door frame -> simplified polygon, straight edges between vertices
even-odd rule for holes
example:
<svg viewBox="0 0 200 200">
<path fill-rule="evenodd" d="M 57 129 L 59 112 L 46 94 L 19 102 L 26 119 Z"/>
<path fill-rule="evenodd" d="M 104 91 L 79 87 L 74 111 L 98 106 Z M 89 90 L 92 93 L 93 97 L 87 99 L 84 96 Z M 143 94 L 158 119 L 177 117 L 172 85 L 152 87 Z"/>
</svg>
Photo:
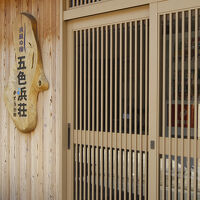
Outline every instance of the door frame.
<svg viewBox="0 0 200 200">
<path fill-rule="evenodd" d="M 149 5 L 139 6 L 141 7 L 125 9 L 109 13 L 106 13 L 98 15 L 77 19 L 72 20 L 65 23 L 65 29 L 66 41 L 65 39 L 66 49 L 65 66 L 73 66 L 73 53 L 74 51 L 73 46 L 74 46 L 72 38 L 73 38 L 73 31 L 81 29 L 99 26 L 103 26 L 105 24 L 118 23 L 126 21 L 131 20 L 146 18 L 150 18 Z M 70 123 L 72 128 L 73 126 L 73 122 L 74 118 L 72 114 L 73 112 L 73 93 L 74 89 L 71 83 L 73 83 L 74 77 L 73 67 L 65 67 L 65 73 L 66 81 L 65 79 L 66 89 L 66 94 L 72 94 L 70 95 L 66 95 L 66 101 L 65 99 L 67 112 L 66 114 L 65 127 L 67 133 L 67 129 L 66 124 Z M 73 184 L 68 180 L 73 180 L 73 174 L 74 176 L 73 168 L 74 170 L 73 163 L 74 162 L 70 162 L 65 169 L 67 169 L 67 174 L 66 174 L 68 181 L 66 184 L 67 186 L 67 195 L 68 199 L 73 199 Z M 155 199 L 154 196 L 157 192 L 152 192 L 155 184 L 148 184 L 149 199 Z M 66 164 L 68 160 L 73 160 L 73 147 L 71 150 L 67 150 L 66 155 Z M 152 150 L 151 155 L 149 152 L 149 160 L 156 159 L 155 155 L 155 151 Z M 149 168 L 150 175 L 155 168 L 155 161 L 153 165 L 149 165 L 152 169 Z M 156 181 L 155 176 L 151 176 L 152 179 L 148 178 L 148 182 Z M 71 129 L 71 139 L 70 144 L 72 148 L 73 143 L 72 138 L 73 128 Z M 151 136 L 151 134 L 149 131 L 149 141 L 156 137 Z M 156 104 L 155 101 L 151 101 L 155 108 Z M 153 70 L 153 80 L 155 80 L 155 73 Z M 151 113 L 155 115 L 155 110 Z M 150 64 L 149 62 L 149 66 L 151 66 Z M 66 144 L 65 149 L 66 149 Z"/>
<path fill-rule="evenodd" d="M 175 11 L 182 9 L 200 6 L 199 0 L 187 1 L 189 0 L 181 0 L 181 5 L 179 1 L 167 0 L 158 2 L 157 1 L 149 3 L 149 20 L 150 24 L 149 33 L 149 37 L 150 41 L 149 46 L 149 79 L 151 87 L 149 89 L 149 104 L 151 105 L 149 108 L 149 151 L 149 160 L 152 160 L 149 163 L 149 182 L 156 179 L 156 184 L 149 184 L 148 193 L 150 199 L 159 199 L 159 144 L 159 123 L 158 119 L 159 113 L 159 76 L 158 51 L 159 47 L 158 40 L 159 25 L 158 18 L 158 14 L 170 11 L 170 12 Z M 62 156 L 60 160 L 59 168 L 60 172 L 60 176 L 59 185 L 62 185 L 61 190 L 61 195 L 57 195 L 63 199 L 67 199 L 67 194 L 68 192 L 66 188 L 67 185 L 72 184 L 67 180 L 69 175 L 68 176 L 66 172 L 67 164 L 67 158 L 71 157 L 71 152 L 67 151 L 67 122 L 74 122 L 67 115 L 65 111 L 69 114 L 68 105 L 71 100 L 67 102 L 67 91 L 71 90 L 70 85 L 70 81 L 72 77 L 66 79 L 67 75 L 67 71 L 66 66 L 69 66 L 69 60 L 67 60 L 66 52 L 69 52 L 69 46 L 73 47 L 72 41 L 66 39 L 70 33 L 69 34 L 69 29 L 72 23 L 76 21 L 78 23 L 85 19 L 89 20 L 89 17 L 85 17 L 81 19 L 70 20 L 70 16 L 67 18 L 64 17 L 64 13 L 66 15 L 68 11 L 65 11 L 66 6 L 65 3 L 67 2 L 61 0 L 61 12 L 64 11 L 61 15 L 61 41 L 62 45 L 61 52 L 61 70 L 59 67 L 59 72 L 57 75 L 57 80 L 61 79 L 61 81 L 58 85 L 60 89 L 58 96 L 62 96 L 57 109 L 61 113 L 60 120 L 57 124 L 58 129 L 61 134 L 61 144 L 60 151 Z M 102 14 L 100 14 L 92 16 L 93 22 Z M 154 148 L 151 148 L 153 143 L 155 144 Z M 114 13 L 104 14 L 105 15 L 111 15 Z M 155 168 L 155 164 L 150 163 L 157 163 Z M 115 11 L 118 12 L 124 12 L 123 11 Z"/>
<path fill-rule="evenodd" d="M 148 199 L 158 199 L 158 186 L 159 182 L 158 163 L 157 152 L 158 142 L 156 138 L 158 131 L 158 122 L 157 118 L 158 114 L 158 77 L 158 43 L 157 39 L 158 33 L 158 21 L 157 17 L 158 9 L 158 5 L 157 1 L 145 6 L 149 8 L 148 12 L 149 22 L 151 25 L 149 28 L 149 81 L 151 82 L 151 86 L 149 89 L 149 104 L 151 105 L 149 108 L 149 139 L 148 143 L 149 155 L 149 160 L 151 160 L 148 167 L 149 175 L 149 183 L 156 180 L 155 184 L 148 184 Z M 67 69 L 69 68 L 65 67 L 73 64 L 67 58 L 72 55 L 73 51 L 69 48 L 73 46 L 73 41 L 68 39 L 70 35 L 70 29 L 75 28 L 73 29 L 81 28 L 77 25 L 72 24 L 80 22 L 87 20 L 94 25 L 96 18 L 103 16 L 101 14 L 90 17 L 87 17 L 73 20 L 63 21 L 63 14 L 62 17 L 62 60 L 63 66 L 60 74 L 62 77 L 62 103 L 61 101 L 62 109 L 61 108 L 62 116 L 62 162 L 61 160 L 62 166 L 61 173 L 60 177 L 62 178 L 62 199 L 68 199 L 71 191 L 69 190 L 71 183 L 68 178 L 74 174 L 72 173 L 67 173 L 67 167 L 73 168 L 72 166 L 73 162 L 69 167 L 67 160 L 74 155 L 72 151 L 67 150 L 67 144 L 68 140 L 67 135 L 67 123 L 73 124 L 73 117 L 70 117 L 66 114 L 70 112 L 69 104 L 73 102 L 72 98 L 69 100 L 67 100 L 67 94 L 71 89 L 71 83 L 73 76 L 68 76 Z M 122 10 L 103 14 L 104 15 L 114 17 L 114 13 L 118 12 L 122 13 L 127 12 L 127 9 Z M 151 150 L 150 145 L 151 141 L 155 141 L 155 148 Z M 129 8 L 129 10 L 137 9 L 140 10 L 140 8 Z M 83 23 L 82 29 L 88 25 Z M 118 22 L 123 20 L 118 16 Z M 102 22 L 106 23 L 105 18 Z M 133 13 L 137 15 L 139 13 Z M 131 18 L 133 20 L 133 14 Z M 67 112 L 63 111 L 67 110 Z M 72 146 L 72 140 L 71 143 Z"/>
</svg>

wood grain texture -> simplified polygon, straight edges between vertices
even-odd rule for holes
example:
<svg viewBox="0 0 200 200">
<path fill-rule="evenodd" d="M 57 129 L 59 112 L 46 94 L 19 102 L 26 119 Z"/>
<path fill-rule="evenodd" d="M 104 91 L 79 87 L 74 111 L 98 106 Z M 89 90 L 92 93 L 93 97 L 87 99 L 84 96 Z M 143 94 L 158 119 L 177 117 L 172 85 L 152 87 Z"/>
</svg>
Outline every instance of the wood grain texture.
<svg viewBox="0 0 200 200">
<path fill-rule="evenodd" d="M 15 27 L 13 31 L 14 46 L 15 52 L 15 65 L 11 66 L 10 70 L 10 74 L 8 84 L 4 92 L 4 99 L 6 107 L 18 130 L 24 133 L 28 133 L 32 132 L 35 128 L 37 124 L 37 105 L 38 93 L 44 91 L 48 89 L 49 85 L 44 73 L 43 68 L 40 50 L 38 45 L 37 32 L 37 23 L 34 17 L 28 13 L 22 13 L 15 24 Z"/>
<path fill-rule="evenodd" d="M 59 126 L 56 121 L 57 117 L 60 113 L 56 110 L 61 108 L 55 102 L 61 102 L 59 92 L 59 82 L 57 73 L 62 71 L 60 68 L 61 64 L 60 53 L 61 53 L 60 16 L 61 0 L 0 0 L 0 21 L 1 25 L 0 34 L 0 117 L 0 200 L 21 199 L 28 200 L 57 199 L 61 199 L 61 182 L 60 178 L 62 167 L 60 166 L 61 160 L 61 152 L 62 148 L 58 145 L 62 145 L 61 138 L 62 138 Z M 36 129 L 29 135 L 19 133 L 7 112 L 3 100 L 3 92 L 7 84 L 11 67 L 14 63 L 14 48 L 12 32 L 14 23 L 20 12 L 28 12 L 36 18 L 37 22 L 37 33 L 43 61 L 43 66 L 45 74 L 49 82 L 49 90 L 44 93 L 40 93 L 38 97 L 38 103 L 37 107 L 38 113 L 38 123 Z"/>
</svg>

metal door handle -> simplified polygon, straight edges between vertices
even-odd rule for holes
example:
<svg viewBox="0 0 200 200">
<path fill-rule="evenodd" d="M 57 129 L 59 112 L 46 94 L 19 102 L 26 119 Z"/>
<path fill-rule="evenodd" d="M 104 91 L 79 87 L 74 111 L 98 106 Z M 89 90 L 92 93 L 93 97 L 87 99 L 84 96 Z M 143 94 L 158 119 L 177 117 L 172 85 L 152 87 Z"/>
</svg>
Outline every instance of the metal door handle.
<svg viewBox="0 0 200 200">
<path fill-rule="evenodd" d="M 68 133 L 68 149 L 70 149 L 70 145 L 71 133 L 71 125 L 72 124 L 68 123 L 68 129 L 67 127 Z"/>
</svg>

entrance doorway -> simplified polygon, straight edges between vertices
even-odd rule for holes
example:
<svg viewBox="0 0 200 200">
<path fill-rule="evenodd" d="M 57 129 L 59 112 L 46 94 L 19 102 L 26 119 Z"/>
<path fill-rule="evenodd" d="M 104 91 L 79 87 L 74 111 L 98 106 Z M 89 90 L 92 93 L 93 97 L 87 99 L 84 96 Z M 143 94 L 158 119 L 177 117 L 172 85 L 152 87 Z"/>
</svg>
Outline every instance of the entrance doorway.
<svg viewBox="0 0 200 200">
<path fill-rule="evenodd" d="M 94 16 L 69 22 L 67 26 L 68 30 L 68 47 L 67 76 L 71 81 L 70 91 L 67 93 L 68 105 L 73 112 L 67 114 L 70 120 L 71 136 L 70 158 L 68 166 L 70 181 L 69 199 L 146 199 L 148 195 L 148 114 L 149 104 L 148 100 L 149 90 L 149 29 L 148 6 L 137 8 L 124 10 L 98 16 Z"/>
</svg>

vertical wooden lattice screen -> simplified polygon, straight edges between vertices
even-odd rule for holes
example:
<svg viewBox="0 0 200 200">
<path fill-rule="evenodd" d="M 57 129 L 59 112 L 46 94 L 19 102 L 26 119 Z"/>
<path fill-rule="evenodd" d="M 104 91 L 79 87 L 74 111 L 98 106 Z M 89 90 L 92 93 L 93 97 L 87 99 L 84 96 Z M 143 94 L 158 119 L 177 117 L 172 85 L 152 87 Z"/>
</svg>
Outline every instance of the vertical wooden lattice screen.
<svg viewBox="0 0 200 200">
<path fill-rule="evenodd" d="M 149 51 L 149 22 L 146 18 L 144 19 L 109 25 L 89 28 L 78 30 L 74 30 L 74 129 L 73 133 L 74 149 L 74 199 L 133 199 L 147 199 L 148 192 L 148 103 Z"/>
<path fill-rule="evenodd" d="M 84 5 L 86 5 L 98 2 L 104 1 L 106 0 L 70 0 L 69 2 L 69 6 L 70 8 L 77 7 Z"/>
<path fill-rule="evenodd" d="M 200 144 L 199 140 L 200 136 L 200 126 L 199 128 L 200 112 L 200 9 L 191 9 L 178 12 L 162 14 L 159 17 L 159 41 L 160 43 L 159 48 L 160 81 L 160 127 L 159 131 L 160 137 L 160 184 L 160 199 L 200 199 Z"/>
</svg>

